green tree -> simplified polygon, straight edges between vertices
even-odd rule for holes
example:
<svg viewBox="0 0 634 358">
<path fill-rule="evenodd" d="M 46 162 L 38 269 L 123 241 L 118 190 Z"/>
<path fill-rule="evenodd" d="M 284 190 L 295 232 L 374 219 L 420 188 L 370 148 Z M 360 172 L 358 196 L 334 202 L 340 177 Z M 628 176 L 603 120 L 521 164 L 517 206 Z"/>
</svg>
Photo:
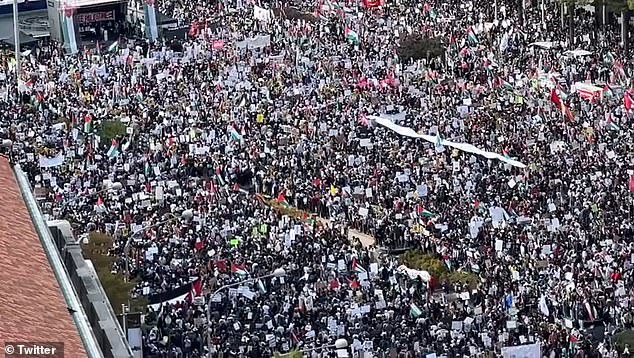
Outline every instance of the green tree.
<svg viewBox="0 0 634 358">
<path fill-rule="evenodd" d="M 126 125 L 119 120 L 103 120 L 101 123 L 100 138 L 101 136 L 101 143 L 106 143 L 104 144 L 109 147 L 112 139 L 126 134 Z"/>
<path fill-rule="evenodd" d="M 82 250 L 83 256 L 91 261 L 100 282 L 113 309 L 117 314 L 121 314 L 122 304 L 129 306 L 129 312 L 144 312 L 148 301 L 144 298 L 133 299 L 130 294 L 137 282 L 135 280 L 126 282 L 122 274 L 112 272 L 113 265 L 115 261 L 115 257 L 109 255 L 109 252 L 112 247 L 113 240 L 111 236 L 102 233 L 90 232 L 88 243 L 82 245 Z"/>
</svg>

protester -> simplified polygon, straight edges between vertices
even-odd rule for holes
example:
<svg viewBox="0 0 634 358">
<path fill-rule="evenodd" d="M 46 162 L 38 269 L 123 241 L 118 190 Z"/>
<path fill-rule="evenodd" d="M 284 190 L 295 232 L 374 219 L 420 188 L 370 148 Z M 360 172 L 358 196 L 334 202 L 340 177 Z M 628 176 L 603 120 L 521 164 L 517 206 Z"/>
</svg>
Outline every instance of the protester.
<svg viewBox="0 0 634 358">
<path fill-rule="evenodd" d="M 306 354 L 315 357 L 334 356 L 336 338 L 346 338 L 351 352 L 360 357 L 453 357 L 498 354 L 506 347 L 539 345 L 542 357 L 617 356 L 613 335 L 632 326 L 634 235 L 631 216 L 634 179 L 631 82 L 632 54 L 620 51 L 618 29 L 597 24 L 594 16 L 580 9 L 575 15 L 574 44 L 569 43 L 556 4 L 519 9 L 515 2 L 498 0 L 495 11 L 487 1 L 438 3 L 390 2 L 295 4 L 280 11 L 248 3 L 162 2 L 158 7 L 182 23 L 192 23 L 189 39 L 150 42 L 121 38 L 118 45 L 68 55 L 54 42 L 37 48 L 23 58 L 19 95 L 12 89 L 17 68 L 8 55 L 2 59 L 1 138 L 12 140 L 11 157 L 28 173 L 47 217 L 69 219 L 80 234 L 93 229 L 114 236 L 115 270 L 139 280 L 132 296 L 151 298 L 143 347 L 145 357 L 265 357 L 277 352 L 321 348 Z M 417 248 L 439 258 L 449 270 L 475 273 L 480 281 L 473 287 L 438 285 L 431 274 L 402 266 L 394 251 Z M 445 57 L 406 60 L 399 57 L 401 39 L 411 34 L 442 39 L 447 45 Z M 376 240 L 369 244 L 349 238 L 361 232 Z M 255 279 L 283 267 L 286 276 Z"/>
</svg>

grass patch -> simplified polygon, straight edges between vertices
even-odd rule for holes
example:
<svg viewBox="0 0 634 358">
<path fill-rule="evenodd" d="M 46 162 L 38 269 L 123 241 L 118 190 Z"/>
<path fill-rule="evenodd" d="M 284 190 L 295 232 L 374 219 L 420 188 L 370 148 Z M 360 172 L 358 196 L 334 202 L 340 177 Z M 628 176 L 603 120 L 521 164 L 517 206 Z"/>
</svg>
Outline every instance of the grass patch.
<svg viewBox="0 0 634 358">
<path fill-rule="evenodd" d="M 619 333 L 614 336 L 614 341 L 620 353 L 624 351 L 626 344 L 631 350 L 634 346 L 634 330 L 627 330 Z"/>
<path fill-rule="evenodd" d="M 470 289 L 475 289 L 480 282 L 479 276 L 473 273 L 464 271 L 450 271 L 442 260 L 433 255 L 426 254 L 419 250 L 410 250 L 400 255 L 400 259 L 402 263 L 412 269 L 426 271 L 440 283 L 455 284 L 464 284 L 468 285 Z"/>
<path fill-rule="evenodd" d="M 81 245 L 84 258 L 91 260 L 98 277 L 112 307 L 116 314 L 121 314 L 122 304 L 129 305 L 129 312 L 144 312 L 148 303 L 144 297 L 133 299 L 130 294 L 137 282 L 136 280 L 125 282 L 123 274 L 117 273 L 112 273 L 112 268 L 116 258 L 107 254 L 112 247 L 113 240 L 111 236 L 102 233 L 92 232 L 89 236 L 89 242 Z"/>
<path fill-rule="evenodd" d="M 301 358 L 303 357 L 303 353 L 301 351 L 297 350 L 294 350 L 287 353 L 283 353 L 275 352 L 273 356 L 273 358 Z"/>
</svg>

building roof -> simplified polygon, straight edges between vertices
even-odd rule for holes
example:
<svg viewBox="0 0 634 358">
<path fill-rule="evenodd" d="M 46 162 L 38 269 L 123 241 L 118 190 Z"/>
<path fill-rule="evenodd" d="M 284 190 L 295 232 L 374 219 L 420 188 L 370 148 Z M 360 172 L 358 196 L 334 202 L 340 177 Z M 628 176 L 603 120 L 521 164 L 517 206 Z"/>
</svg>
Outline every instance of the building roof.
<svg viewBox="0 0 634 358">
<path fill-rule="evenodd" d="M 64 356 L 81 358 L 87 356 L 83 344 L 51 267 L 33 224 L 8 160 L 2 157 L 0 161 L 0 253 L 0 282 L 2 286 L 2 294 L 0 294 L 0 327 L 3 342 L 64 342 Z"/>
</svg>

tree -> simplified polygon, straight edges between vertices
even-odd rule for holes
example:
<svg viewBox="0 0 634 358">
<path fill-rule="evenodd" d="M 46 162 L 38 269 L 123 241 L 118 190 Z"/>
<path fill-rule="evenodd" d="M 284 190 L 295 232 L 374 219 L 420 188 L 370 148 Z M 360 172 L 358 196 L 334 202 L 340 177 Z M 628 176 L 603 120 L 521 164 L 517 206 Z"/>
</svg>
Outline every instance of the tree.
<svg viewBox="0 0 634 358">
<path fill-rule="evenodd" d="M 148 301 L 144 298 L 139 298 L 133 299 L 130 294 L 137 282 L 133 280 L 126 283 L 122 274 L 112 272 L 113 265 L 115 261 L 115 257 L 109 255 L 109 252 L 112 247 L 113 240 L 111 236 L 102 233 L 90 232 L 88 243 L 82 244 L 82 251 L 84 258 L 89 259 L 93 266 L 100 282 L 113 309 L 117 314 L 121 314 L 122 303 L 130 307 L 130 312 L 144 312 Z"/>
</svg>

